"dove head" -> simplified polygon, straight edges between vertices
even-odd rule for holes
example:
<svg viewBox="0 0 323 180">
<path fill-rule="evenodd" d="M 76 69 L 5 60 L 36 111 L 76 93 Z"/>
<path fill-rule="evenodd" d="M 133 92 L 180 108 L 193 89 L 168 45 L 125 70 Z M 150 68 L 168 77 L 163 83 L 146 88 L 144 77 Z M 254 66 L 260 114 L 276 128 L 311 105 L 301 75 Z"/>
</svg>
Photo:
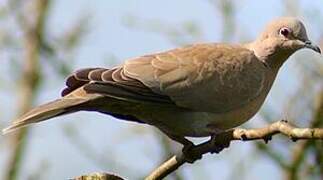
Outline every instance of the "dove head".
<svg viewBox="0 0 323 180">
<path fill-rule="evenodd" d="M 267 25 L 265 29 L 255 42 L 253 43 L 252 48 L 258 58 L 266 63 L 271 67 L 275 68 L 279 68 L 288 58 L 291 55 L 298 50 L 304 48 L 308 48 L 313 50 L 321 54 L 320 48 L 312 44 L 307 35 L 305 27 L 301 21 L 295 18 L 291 17 L 285 17 L 274 20 Z"/>
</svg>

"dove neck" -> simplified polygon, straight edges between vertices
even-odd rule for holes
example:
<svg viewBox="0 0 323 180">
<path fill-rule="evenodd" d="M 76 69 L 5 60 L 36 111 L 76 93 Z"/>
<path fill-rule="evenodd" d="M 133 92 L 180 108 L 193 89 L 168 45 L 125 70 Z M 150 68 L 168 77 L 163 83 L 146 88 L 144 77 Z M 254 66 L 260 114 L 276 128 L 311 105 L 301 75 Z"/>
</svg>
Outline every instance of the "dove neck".
<svg viewBox="0 0 323 180">
<path fill-rule="evenodd" d="M 250 50 L 252 50 L 257 58 L 264 63 L 269 67 L 275 70 L 279 70 L 279 69 L 292 53 L 293 52 L 291 52 L 284 50 L 278 50 L 279 45 L 265 40 L 258 40 L 253 42 L 245 44 L 245 48 L 246 47 Z"/>
</svg>

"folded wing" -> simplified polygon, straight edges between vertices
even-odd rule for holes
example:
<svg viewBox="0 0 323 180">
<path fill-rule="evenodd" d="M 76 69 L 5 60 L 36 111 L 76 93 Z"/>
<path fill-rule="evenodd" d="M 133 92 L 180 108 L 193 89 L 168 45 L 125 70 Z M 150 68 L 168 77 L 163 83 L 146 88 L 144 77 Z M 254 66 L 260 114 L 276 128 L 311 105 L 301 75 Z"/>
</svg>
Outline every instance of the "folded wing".
<svg viewBox="0 0 323 180">
<path fill-rule="evenodd" d="M 253 52 L 241 46 L 236 46 L 221 44 L 198 44 L 157 54 L 150 55 L 130 60 L 127 61 L 123 67 L 124 73 L 128 77 L 139 80 L 146 86 L 156 93 L 168 96 L 177 106 L 199 111 L 219 113 L 226 112 L 242 106 L 255 98 L 262 92 L 264 84 L 266 68 L 263 63 L 256 58 Z"/>
<path fill-rule="evenodd" d="M 259 95 L 263 89 L 265 73 L 265 66 L 254 56 L 253 52 L 240 46 L 236 46 L 220 44 L 198 44 L 160 53 L 140 57 L 128 60 L 124 65 L 112 69 L 96 68 L 84 69 L 76 72 L 68 78 L 66 82 L 67 88 L 63 90 L 62 95 L 65 96 L 82 85 L 87 92 L 96 93 L 127 101 L 146 102 L 164 104 L 171 104 L 179 107 L 198 111 L 219 113 L 226 112 L 239 107 L 249 102 Z"/>
</svg>

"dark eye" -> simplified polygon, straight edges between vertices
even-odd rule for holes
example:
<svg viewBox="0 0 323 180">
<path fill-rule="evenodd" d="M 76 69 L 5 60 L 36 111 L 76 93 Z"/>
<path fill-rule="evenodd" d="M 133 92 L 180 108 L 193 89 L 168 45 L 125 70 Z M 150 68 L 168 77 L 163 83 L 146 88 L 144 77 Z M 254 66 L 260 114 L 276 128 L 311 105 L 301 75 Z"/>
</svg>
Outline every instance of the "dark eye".
<svg viewBox="0 0 323 180">
<path fill-rule="evenodd" d="M 284 27 L 282 28 L 281 28 L 279 33 L 281 34 L 279 35 L 284 35 L 282 36 L 287 37 L 291 32 L 292 31 L 288 28 Z"/>
</svg>

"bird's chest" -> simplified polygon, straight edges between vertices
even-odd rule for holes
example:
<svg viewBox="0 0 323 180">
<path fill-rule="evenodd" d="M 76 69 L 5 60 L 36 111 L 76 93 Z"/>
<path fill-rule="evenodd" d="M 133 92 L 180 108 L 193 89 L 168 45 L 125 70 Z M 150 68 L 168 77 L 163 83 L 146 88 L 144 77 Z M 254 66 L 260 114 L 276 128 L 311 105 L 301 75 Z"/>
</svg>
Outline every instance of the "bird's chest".
<svg viewBox="0 0 323 180">
<path fill-rule="evenodd" d="M 261 66 L 250 65 L 239 70 L 235 70 L 234 67 L 226 68 L 226 72 L 216 71 L 209 75 L 209 77 L 202 80 L 193 88 L 188 88 L 182 92 L 184 98 L 179 100 L 178 102 L 183 104 L 187 107 L 191 107 L 196 110 L 205 112 L 222 113 L 236 109 L 246 104 L 251 103 L 252 100 L 260 96 L 261 94 L 266 92 L 267 85 L 266 78 L 266 73 Z"/>
<path fill-rule="evenodd" d="M 247 121 L 251 118 L 258 112 L 265 100 L 270 90 L 275 78 L 275 72 L 268 72 L 263 80 L 262 85 L 261 90 L 259 90 L 257 95 L 253 96 L 249 94 L 249 97 L 245 97 L 246 99 L 249 98 L 249 100 L 248 101 L 244 101 L 244 103 L 240 103 L 240 106 L 239 106 L 228 111 L 226 111 L 222 113 L 210 113 L 209 116 L 209 122 L 208 126 L 215 127 L 217 127 L 221 129 L 227 129 L 235 127 L 240 125 Z M 229 92 L 229 97 L 230 95 L 232 99 L 240 99 L 242 95 L 240 91 L 240 93 Z"/>
<path fill-rule="evenodd" d="M 157 113 L 151 114 L 151 119 L 155 119 L 151 123 L 164 130 L 172 133 L 184 136 L 197 137 L 202 137 L 209 136 L 214 133 L 218 132 L 220 130 L 224 130 L 236 127 L 242 124 L 250 119 L 258 111 L 265 99 L 265 94 L 263 96 L 241 107 L 231 111 L 223 113 L 196 112 L 195 111 L 173 112 L 164 111 L 164 112 L 159 111 L 159 114 L 156 116 Z"/>
<path fill-rule="evenodd" d="M 263 104 L 273 82 L 274 76 L 267 76 L 269 77 L 264 84 L 265 88 L 262 89 L 256 97 L 242 105 L 236 108 L 234 108 L 228 111 L 216 113 L 209 112 L 189 111 L 184 112 L 170 113 L 166 111 L 163 113 L 159 114 L 159 116 L 153 118 L 160 119 L 160 123 L 159 125 L 160 127 L 172 132 L 182 135 L 186 136 L 199 137 L 208 136 L 215 132 L 219 130 L 224 130 L 236 127 L 242 124 L 247 121 L 255 115 Z M 232 93 L 230 98 L 240 98 L 233 93 Z"/>
</svg>

